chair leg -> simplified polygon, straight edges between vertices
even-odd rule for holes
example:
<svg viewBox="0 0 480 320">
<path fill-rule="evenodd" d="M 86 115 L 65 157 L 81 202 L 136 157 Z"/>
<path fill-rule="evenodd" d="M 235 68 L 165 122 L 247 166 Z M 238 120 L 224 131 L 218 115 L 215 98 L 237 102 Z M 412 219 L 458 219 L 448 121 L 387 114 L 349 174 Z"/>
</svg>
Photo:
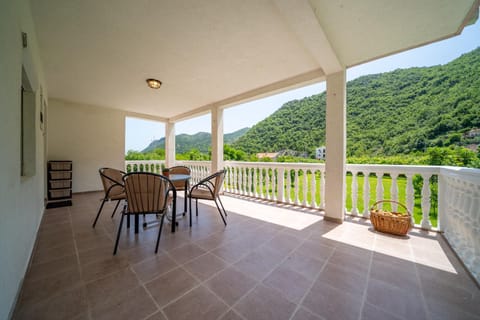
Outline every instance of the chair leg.
<svg viewBox="0 0 480 320">
<path fill-rule="evenodd" d="M 104 198 L 100 207 L 97 214 L 93 224 L 92 227 L 93 228 L 95 228 L 97 221 L 102 210 L 105 202 L 108 200 Z"/>
<path fill-rule="evenodd" d="M 161 235 L 163 225 L 165 216 L 165 214 L 163 214 L 161 220 L 160 224 L 159 231 L 156 244 L 155 253 L 159 252 L 158 251 L 159 243 Z"/>
<path fill-rule="evenodd" d="M 193 198 L 189 197 L 189 213 L 190 223 L 190 227 L 192 227 L 192 199 Z"/>
<path fill-rule="evenodd" d="M 227 225 L 226 221 L 223 215 L 219 205 L 218 204 L 216 199 L 215 197 L 214 201 L 216 205 L 220 215 L 223 221 L 225 226 Z"/>
<path fill-rule="evenodd" d="M 198 218 L 198 199 L 196 199 L 196 215 Z"/>
<path fill-rule="evenodd" d="M 220 197 L 218 197 L 218 199 L 220 203 L 224 213 L 225 217 L 227 216 L 227 213 L 224 207 Z"/>
<path fill-rule="evenodd" d="M 114 210 L 111 216 L 112 219 L 114 215 L 115 214 L 118 207 L 121 201 L 122 200 L 118 200 Z"/>
<path fill-rule="evenodd" d="M 187 211 L 187 189 L 185 189 L 184 196 L 184 210 L 183 215 L 184 217 Z"/>
<path fill-rule="evenodd" d="M 118 231 L 117 235 L 114 249 L 113 254 L 114 255 L 116 255 L 117 250 L 119 241 L 119 239 L 121 232 L 123 221 L 125 214 L 123 211 L 122 214 Z"/>
</svg>

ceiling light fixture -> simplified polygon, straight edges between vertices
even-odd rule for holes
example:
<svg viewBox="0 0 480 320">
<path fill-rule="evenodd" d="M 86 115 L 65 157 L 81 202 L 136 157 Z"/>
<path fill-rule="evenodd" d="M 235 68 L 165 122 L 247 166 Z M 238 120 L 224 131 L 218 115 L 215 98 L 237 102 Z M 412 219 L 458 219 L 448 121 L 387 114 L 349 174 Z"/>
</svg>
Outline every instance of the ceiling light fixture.
<svg viewBox="0 0 480 320">
<path fill-rule="evenodd" d="M 155 89 L 159 89 L 161 87 L 162 83 L 162 82 L 156 79 L 150 78 L 148 79 L 146 79 L 147 84 L 150 88 Z"/>
</svg>

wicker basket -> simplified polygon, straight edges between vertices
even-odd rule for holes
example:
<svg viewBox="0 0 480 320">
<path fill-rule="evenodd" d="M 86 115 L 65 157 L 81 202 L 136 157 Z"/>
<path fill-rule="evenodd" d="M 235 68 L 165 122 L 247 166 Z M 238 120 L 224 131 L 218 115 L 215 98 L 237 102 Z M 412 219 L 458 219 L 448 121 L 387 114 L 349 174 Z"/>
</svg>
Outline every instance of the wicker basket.
<svg viewBox="0 0 480 320">
<path fill-rule="evenodd" d="M 370 219 L 376 231 L 405 236 L 413 226 L 412 224 L 411 215 L 407 208 L 402 204 L 398 202 L 391 200 L 382 200 L 374 203 L 370 209 Z M 406 213 L 392 212 L 380 210 L 377 208 L 378 204 L 386 202 L 395 203 L 405 209 Z"/>
</svg>

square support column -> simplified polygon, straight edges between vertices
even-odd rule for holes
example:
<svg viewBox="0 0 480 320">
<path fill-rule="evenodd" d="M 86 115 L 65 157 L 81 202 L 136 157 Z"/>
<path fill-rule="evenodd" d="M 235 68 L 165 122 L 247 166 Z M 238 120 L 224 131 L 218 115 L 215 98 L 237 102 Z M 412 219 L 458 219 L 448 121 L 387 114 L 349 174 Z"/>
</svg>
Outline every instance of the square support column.
<svg viewBox="0 0 480 320">
<path fill-rule="evenodd" d="M 223 129 L 223 109 L 217 108 L 212 108 L 211 115 L 211 122 L 212 144 L 211 167 L 211 171 L 215 172 L 224 168 L 224 161 L 223 156 L 224 150 L 223 146 L 224 142 Z"/>
<path fill-rule="evenodd" d="M 326 115 L 326 162 L 325 166 L 326 170 L 325 191 L 325 220 L 336 221 L 334 222 L 342 223 L 344 219 L 345 203 L 345 193 L 346 147 L 346 74 L 344 69 L 343 71 L 328 75 L 326 80 L 327 84 Z"/>
<path fill-rule="evenodd" d="M 167 122 L 165 126 L 165 166 L 167 167 L 171 167 L 175 165 L 175 157 L 176 153 L 175 148 L 175 123 Z"/>
</svg>

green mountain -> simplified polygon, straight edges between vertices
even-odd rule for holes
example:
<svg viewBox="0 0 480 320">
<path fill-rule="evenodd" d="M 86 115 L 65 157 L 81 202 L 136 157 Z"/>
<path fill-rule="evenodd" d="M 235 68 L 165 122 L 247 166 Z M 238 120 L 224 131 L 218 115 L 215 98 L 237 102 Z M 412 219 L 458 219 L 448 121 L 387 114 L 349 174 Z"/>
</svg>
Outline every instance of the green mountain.
<svg viewBox="0 0 480 320">
<path fill-rule="evenodd" d="M 193 149 L 198 149 L 200 152 L 207 153 L 211 145 L 211 134 L 206 132 L 199 132 L 192 135 L 186 134 L 182 134 L 176 135 L 176 153 L 185 153 Z M 224 141 L 226 144 L 230 144 L 234 143 L 237 139 L 244 135 L 250 128 L 247 127 L 228 134 L 224 134 Z M 165 145 L 165 138 L 160 138 L 162 139 L 152 141 L 142 152 L 150 152 L 158 148 L 164 149 Z"/>
<path fill-rule="evenodd" d="M 347 83 L 347 155 L 352 156 L 374 156 L 408 154 L 417 151 L 424 151 L 427 147 L 440 146 L 480 144 L 480 136 L 469 137 L 466 133 L 475 128 L 480 128 L 480 47 L 473 51 L 463 55 L 447 64 L 431 67 L 400 69 L 390 72 L 360 77 Z M 325 144 L 325 112 L 326 102 L 324 93 L 288 102 L 273 114 L 251 128 L 248 132 L 233 143 L 234 147 L 249 153 L 272 152 L 287 149 L 312 152 L 317 147 Z"/>
</svg>

